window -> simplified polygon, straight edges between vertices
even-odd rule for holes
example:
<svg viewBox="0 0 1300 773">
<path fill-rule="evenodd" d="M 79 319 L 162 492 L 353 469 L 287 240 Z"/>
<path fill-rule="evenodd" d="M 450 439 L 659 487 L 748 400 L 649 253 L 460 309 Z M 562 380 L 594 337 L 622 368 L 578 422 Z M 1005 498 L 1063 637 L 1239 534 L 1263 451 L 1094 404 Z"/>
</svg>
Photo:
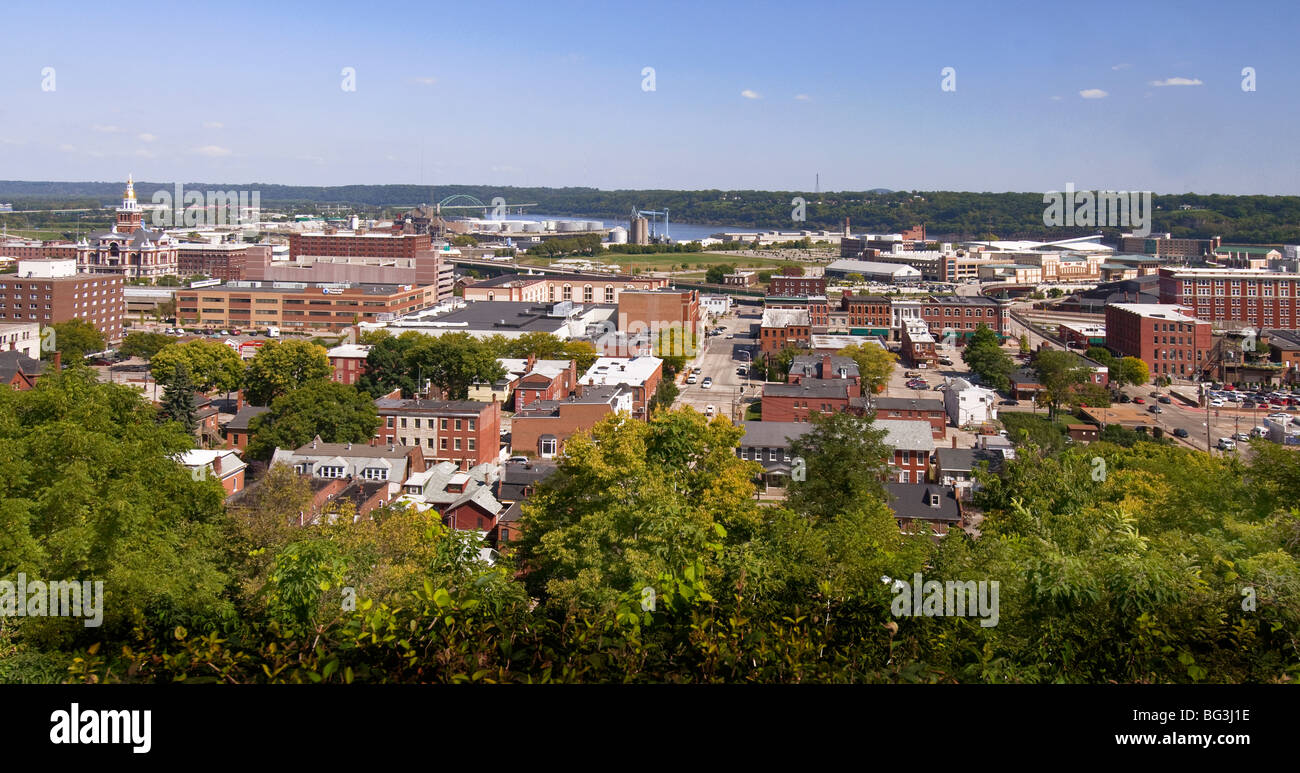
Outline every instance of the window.
<svg viewBox="0 0 1300 773">
<path fill-rule="evenodd" d="M 368 480 L 388 480 L 388 469 L 384 468 L 365 468 L 363 471 L 362 477 Z"/>
<path fill-rule="evenodd" d="M 439 446 L 441 450 L 447 450 L 448 446 L 448 440 L 445 436 L 440 439 L 440 446 Z"/>
<path fill-rule="evenodd" d="M 557 440 L 553 438 L 549 438 L 540 440 L 540 453 L 543 458 L 552 458 L 557 452 Z"/>
<path fill-rule="evenodd" d="M 344 477 L 344 467 L 340 466 L 322 466 L 316 469 L 318 477 L 327 478 L 340 478 Z"/>
</svg>

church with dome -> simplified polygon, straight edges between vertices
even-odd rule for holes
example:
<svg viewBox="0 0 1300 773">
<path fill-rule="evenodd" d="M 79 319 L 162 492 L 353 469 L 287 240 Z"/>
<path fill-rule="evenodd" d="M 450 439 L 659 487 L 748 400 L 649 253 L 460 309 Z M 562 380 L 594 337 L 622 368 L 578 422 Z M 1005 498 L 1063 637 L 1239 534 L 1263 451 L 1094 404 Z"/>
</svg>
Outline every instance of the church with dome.
<svg viewBox="0 0 1300 773">
<path fill-rule="evenodd" d="M 161 230 L 151 230 L 145 227 L 142 210 L 136 198 L 132 179 L 129 175 L 125 193 L 121 204 L 116 211 L 116 221 L 110 230 L 93 234 L 79 241 L 76 248 L 78 269 L 81 273 L 118 275 L 130 279 L 149 279 L 178 274 L 178 241 Z"/>
</svg>

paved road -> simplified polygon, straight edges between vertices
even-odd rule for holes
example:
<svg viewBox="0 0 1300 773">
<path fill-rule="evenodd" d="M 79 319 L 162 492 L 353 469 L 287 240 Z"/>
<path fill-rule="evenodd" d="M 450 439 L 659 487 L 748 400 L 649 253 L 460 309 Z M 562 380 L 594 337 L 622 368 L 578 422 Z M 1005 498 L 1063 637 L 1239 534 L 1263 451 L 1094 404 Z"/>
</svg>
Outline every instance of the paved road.
<svg viewBox="0 0 1300 773">
<path fill-rule="evenodd" d="M 761 311 L 756 306 L 736 305 L 732 312 L 718 320 L 717 324 L 726 327 L 727 334 L 717 336 L 705 336 L 699 355 L 688 363 L 688 369 L 700 366 L 699 383 L 691 385 L 685 383 L 686 373 L 680 374 L 678 378 L 680 392 L 676 405 L 688 405 L 703 413 L 712 404 L 717 415 L 725 415 L 736 421 L 741 418 L 736 407 L 761 394 L 761 383 L 737 375 L 737 367 L 748 362 L 742 352 L 754 349 L 758 342 L 750 335 L 751 327 L 757 325 L 761 318 Z M 702 387 L 703 377 L 712 377 L 713 384 L 708 390 Z"/>
</svg>

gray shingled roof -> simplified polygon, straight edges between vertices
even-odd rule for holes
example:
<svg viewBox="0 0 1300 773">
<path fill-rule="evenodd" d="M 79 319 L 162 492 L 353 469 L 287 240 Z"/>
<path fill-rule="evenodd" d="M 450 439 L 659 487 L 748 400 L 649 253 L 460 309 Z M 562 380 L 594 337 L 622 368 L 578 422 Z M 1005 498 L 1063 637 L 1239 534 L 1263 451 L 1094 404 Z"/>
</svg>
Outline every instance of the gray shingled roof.
<svg viewBox="0 0 1300 773">
<path fill-rule="evenodd" d="M 960 520 L 960 510 L 954 494 L 950 488 L 935 484 L 885 483 L 890 506 L 897 518 L 908 518 L 917 520 L 940 521 L 954 523 Z M 934 507 L 929 504 L 930 493 L 939 493 L 939 507 Z"/>
</svg>

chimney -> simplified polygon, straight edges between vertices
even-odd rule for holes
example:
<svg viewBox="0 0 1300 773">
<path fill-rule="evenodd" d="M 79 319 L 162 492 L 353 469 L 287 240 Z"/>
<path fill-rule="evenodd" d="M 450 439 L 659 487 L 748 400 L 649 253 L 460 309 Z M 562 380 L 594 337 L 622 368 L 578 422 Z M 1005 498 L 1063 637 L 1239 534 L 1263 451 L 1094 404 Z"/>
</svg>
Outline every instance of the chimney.
<svg viewBox="0 0 1300 773">
<path fill-rule="evenodd" d="M 222 470 L 222 466 L 221 462 L 222 456 L 218 455 L 219 456 L 214 457 L 212 464 L 213 473 L 219 478 L 221 474 Z"/>
<path fill-rule="evenodd" d="M 527 371 L 531 371 L 535 365 L 536 359 L 536 354 L 530 353 L 527 358 Z"/>
<path fill-rule="evenodd" d="M 61 351 L 55 351 L 53 359 L 53 367 L 56 372 L 61 370 Z"/>
<path fill-rule="evenodd" d="M 832 363 L 832 359 L 830 354 L 824 354 L 822 359 L 821 378 L 833 378 Z"/>
</svg>

